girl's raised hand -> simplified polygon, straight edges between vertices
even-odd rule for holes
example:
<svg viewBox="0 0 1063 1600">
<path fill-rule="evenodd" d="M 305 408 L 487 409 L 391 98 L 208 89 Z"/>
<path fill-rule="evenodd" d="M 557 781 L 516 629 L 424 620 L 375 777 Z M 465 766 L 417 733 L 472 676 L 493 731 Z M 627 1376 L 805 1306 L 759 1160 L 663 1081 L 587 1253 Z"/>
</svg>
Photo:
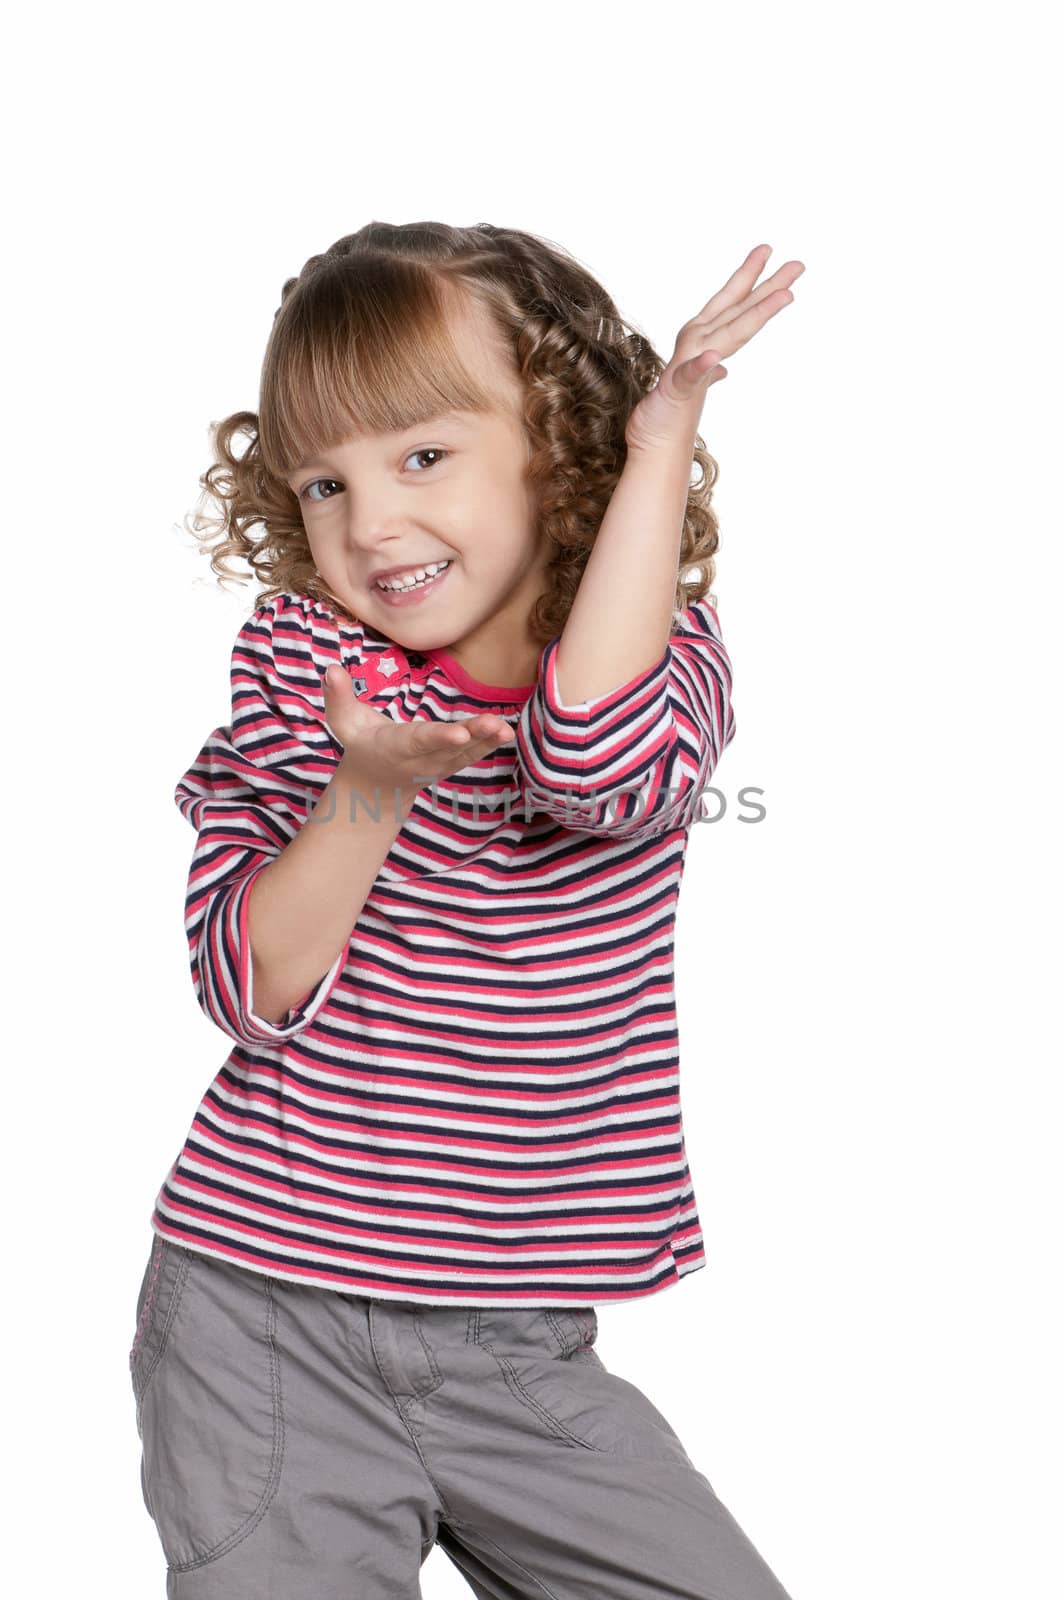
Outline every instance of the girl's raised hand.
<svg viewBox="0 0 1063 1600">
<path fill-rule="evenodd" d="M 397 789 L 409 802 L 424 785 L 455 773 L 516 736 L 513 728 L 499 715 L 487 712 L 449 722 L 416 719 L 399 723 L 358 699 L 349 675 L 340 667 L 332 666 L 323 678 L 326 722 L 344 749 L 343 766 L 372 808 L 377 805 L 377 789 L 386 806 Z"/>
<path fill-rule="evenodd" d="M 636 405 L 626 425 L 628 453 L 676 449 L 692 451 L 708 386 L 726 377 L 728 371 L 720 363 L 747 343 L 767 321 L 795 299 L 789 287 L 806 269 L 800 261 L 788 261 L 758 288 L 753 288 L 771 253 L 769 244 L 756 246 L 727 282 L 679 332 L 674 353 L 655 388 Z"/>
</svg>

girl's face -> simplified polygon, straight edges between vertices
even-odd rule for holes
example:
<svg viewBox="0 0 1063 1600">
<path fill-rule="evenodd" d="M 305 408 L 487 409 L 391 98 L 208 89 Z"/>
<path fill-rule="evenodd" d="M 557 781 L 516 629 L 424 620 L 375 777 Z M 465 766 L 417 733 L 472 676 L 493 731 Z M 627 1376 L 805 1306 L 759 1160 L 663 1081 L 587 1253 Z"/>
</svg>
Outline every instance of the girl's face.
<svg viewBox="0 0 1063 1600">
<path fill-rule="evenodd" d="M 480 306 L 473 305 L 454 328 L 463 359 L 491 383 L 499 404 L 489 415 L 462 411 L 398 433 L 354 436 L 296 471 L 286 480 L 297 495 L 314 563 L 326 585 L 356 617 L 407 650 L 446 649 L 481 682 L 509 686 L 533 682 L 542 647 L 528 633 L 531 604 L 545 589 L 545 554 L 539 541 L 533 499 L 523 480 L 529 452 L 520 413 L 521 393 L 518 379 L 506 364 Z M 402 578 L 418 567 L 445 562 L 447 569 L 419 590 L 390 596 L 377 585 L 380 575 Z"/>
</svg>

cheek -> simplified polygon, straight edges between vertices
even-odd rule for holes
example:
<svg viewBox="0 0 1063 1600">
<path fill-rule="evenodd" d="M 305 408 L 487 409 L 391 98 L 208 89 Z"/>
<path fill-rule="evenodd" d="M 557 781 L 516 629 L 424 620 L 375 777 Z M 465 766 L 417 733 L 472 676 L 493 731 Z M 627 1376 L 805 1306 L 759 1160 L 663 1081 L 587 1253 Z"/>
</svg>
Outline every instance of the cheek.
<svg viewBox="0 0 1063 1600">
<path fill-rule="evenodd" d="M 307 530 L 307 540 L 314 563 L 322 572 L 327 567 L 340 568 L 345 564 L 346 554 L 338 527 L 333 530 L 319 521 Z"/>
</svg>

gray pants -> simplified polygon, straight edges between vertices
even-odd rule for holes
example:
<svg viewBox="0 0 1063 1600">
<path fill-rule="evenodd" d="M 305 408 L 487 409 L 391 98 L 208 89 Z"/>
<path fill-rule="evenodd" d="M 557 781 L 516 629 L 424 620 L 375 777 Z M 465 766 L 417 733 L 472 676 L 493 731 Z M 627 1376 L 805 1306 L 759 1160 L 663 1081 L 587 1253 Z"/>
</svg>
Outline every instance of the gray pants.
<svg viewBox="0 0 1063 1600">
<path fill-rule="evenodd" d="M 129 1359 L 142 1452 L 142 1489 L 167 1561 L 166 1594 L 173 1600 L 418 1600 L 420 1566 L 438 1543 L 483 1600 L 790 1600 L 659 1411 L 635 1385 L 607 1369 L 594 1347 L 598 1322 L 592 1306 L 520 1308 L 424 1306 L 291 1283 L 187 1250 L 153 1233 Z"/>
</svg>

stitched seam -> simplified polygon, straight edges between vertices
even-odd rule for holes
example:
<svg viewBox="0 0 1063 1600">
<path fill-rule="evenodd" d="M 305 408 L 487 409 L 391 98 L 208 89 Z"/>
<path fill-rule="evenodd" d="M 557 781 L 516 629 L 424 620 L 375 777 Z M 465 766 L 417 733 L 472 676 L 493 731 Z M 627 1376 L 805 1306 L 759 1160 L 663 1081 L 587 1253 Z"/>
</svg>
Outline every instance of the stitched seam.
<svg viewBox="0 0 1063 1600">
<path fill-rule="evenodd" d="M 496 1351 L 490 1342 L 484 1340 L 481 1347 L 489 1351 L 501 1369 L 507 1385 L 517 1398 L 554 1432 L 585 1448 L 601 1453 L 608 1453 L 575 1433 L 548 1412 L 521 1384 L 512 1365 Z"/>
<path fill-rule="evenodd" d="M 245 1521 L 237 1529 L 206 1554 L 179 1563 L 170 1562 L 168 1570 L 175 1572 L 186 1572 L 214 1561 L 248 1537 L 265 1514 L 280 1482 L 285 1452 L 285 1433 L 279 1361 L 276 1339 L 276 1305 L 273 1292 L 273 1279 L 265 1277 L 266 1337 L 268 1346 L 273 1416 L 273 1446 L 269 1474 L 258 1504 Z"/>
<path fill-rule="evenodd" d="M 425 1474 L 437 1494 L 443 1515 L 449 1519 L 450 1511 L 440 1486 L 433 1475 L 422 1452 L 414 1431 L 410 1425 L 405 1411 L 395 1396 L 391 1394 L 393 1403 L 403 1425 L 407 1432 Z M 380 1354 L 376 1344 L 372 1321 L 370 1316 L 368 1331 L 371 1348 L 379 1371 L 383 1375 L 385 1370 L 380 1360 Z M 390 1394 L 390 1386 L 385 1383 Z"/>
<path fill-rule="evenodd" d="M 147 1294 L 130 1352 L 129 1359 L 130 1369 L 134 1365 L 136 1354 L 147 1326 L 153 1303 L 164 1250 L 163 1242 L 159 1235 L 154 1235 L 159 1241 L 155 1254 L 156 1258 Z"/>
<path fill-rule="evenodd" d="M 164 1321 L 157 1342 L 146 1371 L 139 1380 L 137 1394 L 138 1408 L 142 1405 L 151 1380 L 166 1349 L 173 1324 L 183 1295 L 184 1287 L 190 1267 L 190 1257 L 188 1251 L 182 1251 Z"/>
<path fill-rule="evenodd" d="M 562 1355 L 567 1354 L 570 1341 L 551 1310 L 547 1307 L 544 1314 L 546 1322 L 552 1331 L 558 1343 Z"/>
<path fill-rule="evenodd" d="M 444 1376 L 439 1367 L 422 1329 L 422 1313 L 415 1313 L 413 1321 L 414 1330 L 422 1346 L 434 1380 L 425 1386 L 417 1390 L 411 1398 L 422 1398 L 433 1392 L 441 1386 L 444 1380 Z"/>
<path fill-rule="evenodd" d="M 452 1517 L 448 1517 L 448 1521 L 452 1526 L 470 1529 L 471 1536 L 467 1542 L 474 1553 L 477 1540 L 491 1546 L 506 1561 L 516 1568 L 550 1600 L 559 1600 L 558 1596 L 539 1578 L 534 1573 L 515 1557 L 511 1555 L 493 1539 L 473 1523 Z"/>
</svg>

